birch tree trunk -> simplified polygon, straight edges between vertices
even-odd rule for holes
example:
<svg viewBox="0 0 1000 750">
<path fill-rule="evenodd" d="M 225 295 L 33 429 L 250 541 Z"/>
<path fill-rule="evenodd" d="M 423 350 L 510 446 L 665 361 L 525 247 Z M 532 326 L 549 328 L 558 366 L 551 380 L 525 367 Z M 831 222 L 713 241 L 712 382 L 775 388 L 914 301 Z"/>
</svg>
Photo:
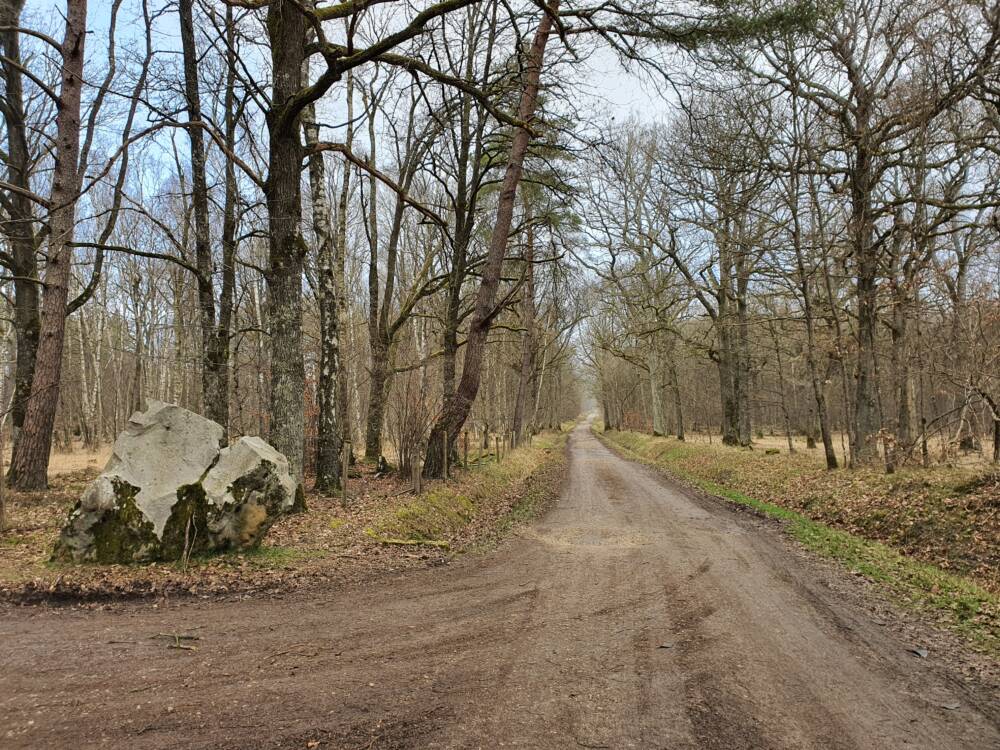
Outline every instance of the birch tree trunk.
<svg viewBox="0 0 1000 750">
<path fill-rule="evenodd" d="M 319 411 L 316 451 L 316 473 L 315 486 L 318 492 L 330 493 L 340 489 L 343 430 L 340 423 L 345 414 L 339 409 L 338 386 L 341 378 L 340 355 L 339 308 L 340 302 L 336 275 L 338 238 L 334 236 L 326 190 L 326 173 L 323 153 L 312 153 L 309 158 L 309 180 L 311 193 L 313 230 L 317 240 L 317 264 L 318 302 L 320 321 L 320 374 L 317 386 Z M 319 141 L 319 126 L 315 118 L 315 106 L 310 105 L 303 115 L 306 146 L 313 146 Z M 348 145 L 352 139 L 353 127 L 352 84 L 349 76 L 348 87 Z M 349 179 L 349 170 L 345 167 L 345 181 Z M 346 212 L 346 195 L 342 209 Z M 342 219 L 338 216 L 338 228 Z"/>
</svg>

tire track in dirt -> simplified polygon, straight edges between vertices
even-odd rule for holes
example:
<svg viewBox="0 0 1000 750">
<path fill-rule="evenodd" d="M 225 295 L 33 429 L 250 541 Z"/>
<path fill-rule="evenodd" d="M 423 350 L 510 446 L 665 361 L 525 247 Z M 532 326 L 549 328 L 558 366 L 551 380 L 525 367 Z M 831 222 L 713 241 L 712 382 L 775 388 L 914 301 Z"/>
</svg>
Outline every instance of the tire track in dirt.
<svg viewBox="0 0 1000 750">
<path fill-rule="evenodd" d="M 671 748 L 835 748 L 892 748 L 975 749 L 1000 747 L 996 699 L 984 686 L 960 685 L 944 667 L 908 656 L 908 645 L 871 621 L 858 602 L 831 590 L 776 529 L 718 503 L 700 498 L 605 449 L 583 425 L 571 437 L 569 478 L 560 502 L 540 521 L 492 553 L 370 584 L 259 601 L 180 601 L 158 607 L 132 605 L 113 611 L 7 607 L 0 611 L 0 746 L 7 748 L 341 748 Z M 169 650 L 151 634 L 197 632 L 198 651 Z"/>
</svg>

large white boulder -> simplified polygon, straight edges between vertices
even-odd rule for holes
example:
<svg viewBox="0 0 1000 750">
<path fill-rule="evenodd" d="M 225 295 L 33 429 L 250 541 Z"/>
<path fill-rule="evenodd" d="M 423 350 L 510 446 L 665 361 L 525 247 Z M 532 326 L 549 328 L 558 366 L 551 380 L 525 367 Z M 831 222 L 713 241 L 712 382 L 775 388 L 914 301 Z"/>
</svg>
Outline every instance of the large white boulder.
<svg viewBox="0 0 1000 750">
<path fill-rule="evenodd" d="M 278 516 L 302 505 L 302 489 L 290 474 L 287 459 L 259 437 L 243 437 L 227 448 L 220 448 L 225 432 L 221 425 L 175 405 L 150 400 L 145 411 L 136 413 L 114 444 L 114 452 L 103 473 L 85 491 L 68 518 L 52 557 L 63 560 L 113 562 L 138 562 L 256 546 Z"/>
</svg>

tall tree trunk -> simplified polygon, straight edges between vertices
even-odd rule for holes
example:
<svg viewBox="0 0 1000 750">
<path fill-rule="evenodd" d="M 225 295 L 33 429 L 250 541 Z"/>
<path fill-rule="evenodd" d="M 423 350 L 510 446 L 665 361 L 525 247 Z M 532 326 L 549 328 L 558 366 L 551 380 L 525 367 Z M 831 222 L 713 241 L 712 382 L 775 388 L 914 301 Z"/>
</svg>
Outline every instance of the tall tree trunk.
<svg viewBox="0 0 1000 750">
<path fill-rule="evenodd" d="M 10 473 L 12 486 L 22 490 L 44 489 L 47 485 L 47 473 L 54 423 L 58 404 L 72 256 L 72 245 L 76 221 L 76 206 L 82 181 L 79 167 L 81 118 L 81 102 L 87 10 L 86 0 L 67 0 L 65 35 L 60 50 L 61 61 L 59 102 L 56 118 L 55 154 L 50 202 L 52 209 L 49 218 L 49 252 L 41 312 L 40 337 L 34 374 L 20 439 L 12 458 Z"/>
<path fill-rule="evenodd" d="M 853 456 L 857 464 L 871 464 L 878 459 L 878 448 L 875 439 L 881 428 L 881 417 L 878 402 L 877 361 L 878 287 L 877 283 L 878 265 L 877 251 L 873 242 L 874 226 L 871 205 L 872 175 L 871 156 L 863 146 L 856 149 L 854 168 L 851 181 L 852 212 L 850 229 L 855 261 L 857 265 L 856 276 L 857 318 L 857 341 L 858 349 L 854 403 Z"/>
<path fill-rule="evenodd" d="M 348 323 L 348 312 L 346 286 L 346 268 L 347 226 L 352 168 L 349 162 L 345 161 L 340 194 L 338 199 L 335 250 L 333 265 L 333 291 L 336 304 L 326 312 L 333 317 L 328 320 L 328 325 L 335 327 L 337 351 L 337 376 L 334 384 L 337 411 L 340 417 L 341 444 L 351 442 L 350 414 L 349 374 L 346 361 L 340 354 L 345 325 Z M 350 148 L 353 144 L 353 106 L 354 82 L 353 73 L 349 70 L 346 75 L 346 86 L 348 113 L 347 143 Z"/>
<path fill-rule="evenodd" d="M 728 291 L 721 289 L 718 298 L 718 316 L 715 322 L 718 347 L 715 358 L 720 384 L 720 395 L 722 411 L 722 441 L 724 445 L 735 446 L 739 445 L 739 416 L 736 398 L 735 380 L 736 358 L 734 340 L 733 322 L 729 312 Z"/>
<path fill-rule="evenodd" d="M 655 334 L 647 344 L 647 369 L 649 382 L 652 419 L 652 429 L 654 436 L 662 436 L 666 434 L 662 393 L 662 378 L 660 354 Z"/>
<path fill-rule="evenodd" d="M 816 353 L 815 321 L 811 289 L 803 255 L 799 217 L 797 206 L 797 188 L 793 197 L 793 243 L 795 248 L 798 277 L 798 283 L 802 298 L 806 332 L 806 358 L 814 398 L 816 405 L 827 469 L 836 469 L 838 464 L 831 434 L 829 414 L 826 399 L 824 380 L 820 373 Z"/>
<path fill-rule="evenodd" d="M 792 221 L 792 242 L 795 253 L 798 286 L 801 293 L 806 334 L 806 358 L 820 429 L 827 469 L 837 469 L 838 463 L 831 433 L 830 419 L 825 390 L 825 377 L 821 376 L 817 353 L 814 304 L 810 280 L 815 268 L 807 270 L 805 256 L 800 208 L 800 195 L 802 172 L 801 167 L 802 161 L 803 123 L 797 91 L 792 91 L 791 98 L 793 138 L 796 144 L 793 148 L 789 179 L 788 204 Z M 807 434 L 807 447 L 814 448 L 813 423 L 811 419 Z M 812 197 L 812 183 L 806 181 L 807 197 Z M 818 228 L 821 235 L 823 225 L 821 221 Z"/>
<path fill-rule="evenodd" d="M 442 476 L 444 451 L 450 449 L 467 417 L 478 392 L 486 341 L 495 313 L 494 307 L 511 226 L 516 195 L 530 138 L 530 131 L 523 126 L 516 129 L 512 139 L 511 150 L 499 197 L 496 218 L 469 327 L 462 377 L 457 390 L 443 406 L 442 411 L 431 430 L 424 472 L 427 477 Z M 518 111 L 518 121 L 527 124 L 534 118 L 544 53 L 552 23 L 552 15 L 558 13 L 558 0 L 553 0 L 541 17 L 531 46 L 526 55 L 523 86 Z"/>
<path fill-rule="evenodd" d="M 384 423 L 385 407 L 390 382 L 390 343 L 384 340 L 380 331 L 370 345 L 370 354 L 371 358 L 369 388 L 369 401 L 366 427 L 365 458 L 376 462 L 382 454 L 382 432 Z"/>
<path fill-rule="evenodd" d="M 522 292 L 521 316 L 524 329 L 521 342 L 521 356 L 518 374 L 518 382 L 512 426 L 516 441 L 521 441 L 526 432 L 525 419 L 528 399 L 532 391 L 532 382 L 535 372 L 536 349 L 535 332 L 536 324 L 534 270 L 535 252 L 534 231 L 530 204 L 525 204 L 526 240 L 524 259 L 526 266 Z M 535 425 L 526 425 L 529 435 L 533 430 Z"/>
<path fill-rule="evenodd" d="M 224 178 L 225 188 L 222 235 L 222 273 L 217 326 L 213 332 L 217 340 L 214 348 L 215 360 L 217 364 L 217 390 L 222 405 L 218 413 L 220 422 L 228 432 L 230 419 L 229 405 L 231 337 L 236 275 L 237 231 L 237 206 L 240 198 L 236 175 L 236 165 L 227 152 L 225 156 Z M 236 146 L 237 115 L 235 97 L 236 75 L 235 42 L 235 28 L 232 6 L 226 5 L 227 62 L 226 87 L 224 98 L 225 124 L 225 144 L 229 153 L 234 153 Z"/>
<path fill-rule="evenodd" d="M 312 153 L 309 158 L 309 178 L 311 195 L 313 228 L 317 241 L 318 302 L 320 323 L 320 353 L 318 391 L 318 426 L 315 462 L 316 468 L 315 488 L 320 492 L 330 493 L 340 488 L 343 430 L 340 422 L 344 415 L 339 409 L 338 386 L 341 377 L 340 358 L 339 303 L 336 273 L 337 253 L 326 190 L 326 173 L 323 153 Z M 304 129 L 306 145 L 311 146 L 319 142 L 319 126 L 315 118 L 315 107 L 311 105 L 304 114 Z M 351 88 L 349 79 L 348 90 L 348 143 L 351 143 L 353 108 L 350 102 Z M 345 181 L 349 172 L 345 169 Z"/>
<path fill-rule="evenodd" d="M 734 373 L 734 398 L 737 410 L 738 438 L 740 447 L 749 447 L 752 443 L 751 392 L 752 370 L 751 366 L 749 316 L 747 296 L 749 280 L 749 275 L 745 267 L 746 262 L 745 251 L 742 247 L 738 252 L 736 288 L 737 292 L 736 365 Z"/>
<path fill-rule="evenodd" d="M 298 116 L 289 110 L 301 88 L 306 36 L 305 18 L 301 9 L 293 2 L 272 2 L 268 4 L 267 27 L 271 50 L 273 79 L 271 105 L 267 118 L 269 137 L 269 172 L 265 187 L 268 221 L 269 258 L 267 267 L 270 371 L 270 443 L 288 458 L 292 475 L 301 481 L 303 468 L 304 414 L 305 379 L 302 340 L 302 277 L 304 258 L 304 243 L 300 233 L 301 209 L 301 165 L 303 153 Z"/>
<path fill-rule="evenodd" d="M 905 297 L 905 292 L 897 290 L 892 311 L 891 336 L 891 362 L 893 374 L 896 405 L 896 444 L 905 455 L 912 446 L 913 440 L 914 391 L 910 363 L 909 318 L 909 301 Z"/>
<path fill-rule="evenodd" d="M 379 293 L 377 271 L 370 271 L 369 309 L 370 380 L 368 417 L 366 428 L 365 455 L 368 460 L 377 461 L 382 455 L 382 437 L 386 404 L 393 375 L 393 352 L 396 334 L 403 318 L 397 318 L 390 323 L 389 316 L 395 291 L 399 244 L 402 234 L 402 224 L 406 205 L 401 195 L 397 196 L 392 225 L 386 247 L 385 278 L 384 292 Z M 407 167 L 401 183 L 404 190 L 409 190 L 414 172 Z M 377 267 L 377 254 L 373 249 L 371 260 L 372 268 Z M 376 221 L 373 213 L 372 222 Z"/>
<path fill-rule="evenodd" d="M 995 464 L 1000 464 L 1000 401 L 994 399 L 990 393 L 980 389 L 980 394 L 989 407 L 988 411 L 992 421 L 993 432 L 992 461 Z"/>
<path fill-rule="evenodd" d="M 9 220 L 3 223 L 3 230 L 10 243 L 13 263 L 10 270 L 14 278 L 14 326 L 16 349 L 16 360 L 13 398 L 10 404 L 15 451 L 31 391 L 39 338 L 40 321 L 39 304 L 41 287 L 38 278 L 32 204 L 27 196 L 12 191 L 9 195 Z M 5 84 L 5 104 L 2 109 L 7 130 L 7 181 L 17 187 L 30 191 L 30 160 L 25 119 L 19 38 L 18 32 L 11 29 L 19 26 L 23 0 L 12 0 L 0 8 L 0 24 L 12 28 L 0 32 L 0 45 L 4 58 L 2 65 Z"/>
<path fill-rule="evenodd" d="M 788 404 L 786 385 L 784 377 L 783 362 L 780 343 L 773 320 L 770 320 L 768 325 L 775 351 L 776 359 L 776 368 L 778 379 L 779 395 L 788 449 L 790 454 L 795 454 L 791 425 L 791 419 Z"/>
<path fill-rule="evenodd" d="M 192 203 L 194 222 L 195 265 L 197 269 L 197 284 L 201 334 L 202 405 L 205 416 L 222 425 L 228 435 L 228 382 L 227 375 L 228 335 L 222 336 L 217 328 L 213 276 L 213 263 L 211 243 L 208 192 L 206 172 L 206 155 L 202 127 L 188 127 L 192 179 Z M 189 123 L 198 123 L 202 121 L 198 73 L 198 55 L 194 33 L 193 0 L 179 0 L 179 9 L 186 103 Z"/>
<path fill-rule="evenodd" d="M 679 441 L 685 441 L 685 433 L 683 409 L 683 403 L 676 366 L 675 360 L 671 357 L 668 367 L 671 389 L 673 394 L 674 414 L 676 432 L 676 436 Z"/>
</svg>

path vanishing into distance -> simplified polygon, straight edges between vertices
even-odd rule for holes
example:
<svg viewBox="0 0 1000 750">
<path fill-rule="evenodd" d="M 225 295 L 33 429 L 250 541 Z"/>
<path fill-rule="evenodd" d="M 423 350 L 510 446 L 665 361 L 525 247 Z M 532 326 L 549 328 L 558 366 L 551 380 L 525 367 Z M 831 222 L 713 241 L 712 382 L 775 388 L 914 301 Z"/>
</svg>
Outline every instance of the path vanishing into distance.
<svg viewBox="0 0 1000 750">
<path fill-rule="evenodd" d="M 690 492 L 606 450 L 583 424 L 571 435 L 569 477 L 560 502 L 536 523 L 488 554 L 367 584 L 241 601 L 179 599 L 160 605 L 134 604 L 110 611 L 29 607 L 0 609 L 0 746 L 7 748 L 565 748 L 956 748 L 1000 748 L 1000 707 L 989 691 L 954 678 L 932 658 L 918 660 L 894 632 L 873 619 L 859 599 L 827 581 L 833 573 L 797 549 L 769 522 Z M 151 637 L 159 633 L 198 633 L 197 650 L 171 649 Z"/>
</svg>

